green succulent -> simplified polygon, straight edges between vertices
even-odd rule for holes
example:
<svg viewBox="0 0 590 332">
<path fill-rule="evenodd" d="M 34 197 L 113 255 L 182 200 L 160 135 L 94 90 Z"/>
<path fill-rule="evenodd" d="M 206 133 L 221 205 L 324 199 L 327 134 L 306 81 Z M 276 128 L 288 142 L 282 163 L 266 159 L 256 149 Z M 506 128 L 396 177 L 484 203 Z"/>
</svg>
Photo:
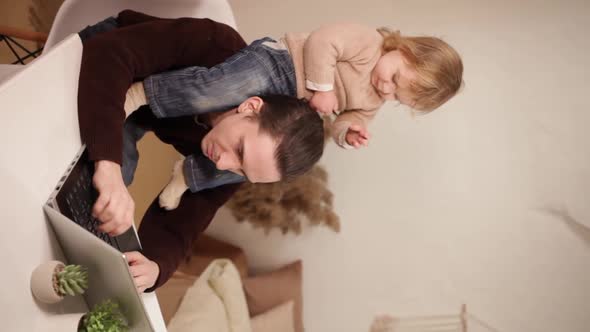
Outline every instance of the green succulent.
<svg viewBox="0 0 590 332">
<path fill-rule="evenodd" d="M 83 317 L 80 325 L 78 328 L 78 332 L 124 332 L 128 331 L 128 325 L 125 318 L 121 312 L 118 304 L 110 300 L 107 300 L 99 304 L 95 305 L 93 309 Z"/>
<path fill-rule="evenodd" d="M 88 273 L 87 269 L 79 265 L 67 265 L 61 271 L 57 273 L 57 288 L 59 293 L 63 296 L 68 295 L 73 296 L 83 294 L 88 287 Z"/>
</svg>

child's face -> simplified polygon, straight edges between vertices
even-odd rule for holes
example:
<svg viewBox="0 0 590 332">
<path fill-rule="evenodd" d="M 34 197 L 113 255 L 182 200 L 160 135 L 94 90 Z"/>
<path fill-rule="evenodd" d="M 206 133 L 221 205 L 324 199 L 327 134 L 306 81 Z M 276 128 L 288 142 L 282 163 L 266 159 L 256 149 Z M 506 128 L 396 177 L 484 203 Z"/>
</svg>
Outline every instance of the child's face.
<svg viewBox="0 0 590 332">
<path fill-rule="evenodd" d="M 408 64 L 403 56 L 397 49 L 386 53 L 381 56 L 371 74 L 371 82 L 373 86 L 382 99 L 387 100 L 396 100 L 403 104 L 407 105 L 411 107 L 414 103 L 414 99 L 410 92 L 410 85 L 417 75 L 412 66 Z"/>
</svg>

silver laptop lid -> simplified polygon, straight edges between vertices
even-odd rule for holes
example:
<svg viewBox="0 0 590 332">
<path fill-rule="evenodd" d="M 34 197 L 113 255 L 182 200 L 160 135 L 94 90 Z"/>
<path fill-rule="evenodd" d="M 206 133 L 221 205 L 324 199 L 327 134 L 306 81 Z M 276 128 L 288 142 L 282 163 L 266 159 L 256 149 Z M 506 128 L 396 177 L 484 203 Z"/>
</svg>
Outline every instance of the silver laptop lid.
<svg viewBox="0 0 590 332">
<path fill-rule="evenodd" d="M 137 291 L 124 254 L 107 244 L 48 205 L 44 205 L 44 209 L 48 216 L 69 264 L 79 264 L 88 268 L 89 276 L 89 286 L 84 295 L 87 304 L 90 308 L 106 299 L 111 299 L 119 304 L 125 316 L 129 322 L 131 331 L 154 331 L 140 296 Z"/>
</svg>

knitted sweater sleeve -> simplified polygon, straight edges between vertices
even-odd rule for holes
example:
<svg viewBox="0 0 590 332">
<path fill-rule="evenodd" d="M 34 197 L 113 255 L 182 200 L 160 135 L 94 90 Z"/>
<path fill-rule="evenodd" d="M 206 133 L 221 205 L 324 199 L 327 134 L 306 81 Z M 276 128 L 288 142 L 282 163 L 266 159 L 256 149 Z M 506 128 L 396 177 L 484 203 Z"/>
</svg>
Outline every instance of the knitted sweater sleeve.
<svg viewBox="0 0 590 332">
<path fill-rule="evenodd" d="M 84 43 L 78 90 L 78 107 L 79 123 L 82 140 L 87 146 L 90 160 L 110 160 L 120 164 L 122 159 L 123 125 L 125 119 L 124 104 L 127 90 L 134 81 L 140 80 L 151 74 L 194 65 L 211 66 L 223 59 L 224 53 L 231 54 L 246 45 L 238 33 L 229 26 L 206 19 L 185 18 L 170 20 L 159 19 L 151 21 L 149 16 L 128 11 L 119 14 L 118 20 L 123 22 L 121 28 L 100 34 L 89 39 Z"/>
<path fill-rule="evenodd" d="M 165 283 L 173 274 L 181 262 L 189 254 L 192 243 L 207 227 L 220 207 L 234 194 L 241 184 L 231 184 L 194 193 L 188 191 L 183 195 L 180 205 L 175 210 L 167 211 L 159 207 L 158 198 L 154 200 L 144 215 L 138 231 L 143 245 L 143 254 L 158 264 L 160 271 L 155 284 L 145 292 L 151 292 Z"/>
<path fill-rule="evenodd" d="M 305 42 L 303 49 L 303 58 L 307 89 L 318 91 L 329 91 L 333 89 L 336 66 L 336 62 L 348 62 L 353 66 L 356 64 L 365 64 L 374 54 L 374 47 L 376 32 L 374 28 L 370 28 L 362 25 L 349 23 L 341 23 L 323 26 L 311 33 Z"/>
</svg>

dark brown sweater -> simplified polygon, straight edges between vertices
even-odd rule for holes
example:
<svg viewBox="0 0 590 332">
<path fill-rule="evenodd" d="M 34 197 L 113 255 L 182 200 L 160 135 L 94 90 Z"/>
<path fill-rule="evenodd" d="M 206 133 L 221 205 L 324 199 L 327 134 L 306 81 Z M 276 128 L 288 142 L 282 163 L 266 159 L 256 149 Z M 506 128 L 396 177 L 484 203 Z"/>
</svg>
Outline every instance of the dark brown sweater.
<svg viewBox="0 0 590 332">
<path fill-rule="evenodd" d="M 119 14 L 117 20 L 120 28 L 88 39 L 84 44 L 78 91 L 79 122 L 82 141 L 86 143 L 91 160 L 110 160 L 120 164 L 122 159 L 123 126 L 125 119 L 123 107 L 127 90 L 132 83 L 159 72 L 191 66 L 211 67 L 221 62 L 246 45 L 240 35 L 229 26 L 206 19 L 183 18 L 179 19 L 161 19 L 127 10 Z M 160 208 L 156 197 L 144 216 L 138 231 L 143 248 L 143 254 L 160 265 L 160 274 L 155 285 L 146 291 L 152 291 L 167 281 L 190 250 L 193 241 L 208 225 L 218 210 L 231 196 L 240 185 L 228 185 L 195 193 L 186 192 L 178 208 L 169 212 Z M 190 118 L 157 119 L 148 107 L 144 106 L 129 117 L 147 129 L 153 131 L 160 140 L 175 147 L 182 154 L 200 153 L 200 142 L 207 132 L 206 128 L 198 125 Z"/>
</svg>

